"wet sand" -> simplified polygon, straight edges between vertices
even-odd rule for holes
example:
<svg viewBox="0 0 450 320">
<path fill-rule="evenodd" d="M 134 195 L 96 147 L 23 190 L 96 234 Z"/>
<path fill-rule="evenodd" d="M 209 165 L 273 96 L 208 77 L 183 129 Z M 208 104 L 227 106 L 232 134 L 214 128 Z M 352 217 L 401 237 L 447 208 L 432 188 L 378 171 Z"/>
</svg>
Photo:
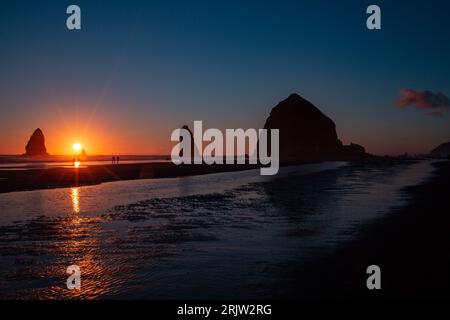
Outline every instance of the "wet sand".
<svg viewBox="0 0 450 320">
<path fill-rule="evenodd" d="M 274 294 L 281 298 L 310 299 L 414 299 L 442 299 L 450 297 L 450 238 L 450 203 L 448 197 L 450 186 L 450 161 L 434 163 L 437 171 L 430 179 L 421 185 L 405 188 L 405 193 L 410 199 L 408 205 L 393 209 L 393 213 L 362 228 L 354 242 L 339 246 L 331 255 L 317 258 L 314 263 L 305 266 L 300 261 L 285 270 L 284 278 L 297 280 L 287 284 L 282 282 Z M 381 268 L 381 290 L 368 290 L 366 286 L 366 268 L 373 263 Z"/>
<path fill-rule="evenodd" d="M 406 291 L 416 284 L 418 276 L 411 272 L 397 276 L 412 261 L 426 264 L 425 281 L 446 256 L 446 220 L 426 217 L 429 222 L 422 223 L 420 215 L 411 220 L 410 206 L 414 206 L 420 198 L 413 191 L 431 182 L 436 186 L 431 162 L 320 164 L 296 168 L 282 168 L 279 177 L 261 179 L 258 170 L 199 176 L 180 179 L 162 179 L 113 183 L 88 187 L 2 194 L 2 225 L 0 229 L 0 298 L 107 299 L 256 299 L 279 298 L 295 299 L 334 298 L 405 297 L 390 281 L 414 282 L 401 289 Z M 84 271 L 83 290 L 75 293 L 65 290 L 66 266 L 77 263 Z M 368 292 L 364 287 L 366 279 L 365 268 L 370 264 L 379 264 L 382 269 L 382 292 Z M 424 199 L 425 205 L 440 195 L 431 190 Z M 425 252 L 432 245 L 439 246 L 435 251 Z M 403 192 L 405 186 L 418 186 Z M 444 291 L 446 282 L 438 283 Z M 450 264 L 443 263 L 441 272 Z M 442 193 L 449 189 L 443 184 Z M 123 196 L 124 200 L 112 201 Z"/>
<path fill-rule="evenodd" d="M 42 189 L 70 187 L 99 184 L 104 182 L 108 182 L 126 180 L 181 177 L 182 176 L 207 174 L 221 172 L 227 172 L 254 169 L 259 168 L 259 165 L 184 165 L 176 165 L 172 163 L 164 162 L 159 163 L 145 163 L 110 165 L 99 165 L 75 168 L 76 167 L 21 170 L 4 170 L 0 171 L 0 193 Z"/>
<path fill-rule="evenodd" d="M 111 164 L 105 165 L 93 165 L 83 166 L 83 163 L 77 168 L 73 166 L 46 168 L 30 168 L 24 169 L 19 167 L 12 169 L 0 170 L 0 193 L 46 189 L 73 187 L 98 184 L 108 182 L 127 180 L 181 177 L 226 172 L 230 172 L 257 169 L 262 166 L 258 164 L 215 164 L 211 165 L 201 164 L 188 164 L 176 165 L 171 162 L 163 161 L 165 162 Z M 339 158 L 325 160 L 328 161 L 347 161 L 365 163 L 394 163 L 399 162 L 371 156 L 364 159 Z M 280 166 L 290 166 L 324 162 L 324 159 L 317 159 L 312 158 L 300 160 L 284 160 L 280 162 Z"/>
</svg>

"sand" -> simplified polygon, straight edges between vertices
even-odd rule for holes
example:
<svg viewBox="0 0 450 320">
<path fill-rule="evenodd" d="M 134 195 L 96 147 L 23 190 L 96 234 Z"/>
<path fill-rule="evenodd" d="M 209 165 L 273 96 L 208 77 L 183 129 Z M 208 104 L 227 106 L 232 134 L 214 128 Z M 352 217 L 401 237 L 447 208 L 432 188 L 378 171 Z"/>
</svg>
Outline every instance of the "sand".
<svg viewBox="0 0 450 320">
<path fill-rule="evenodd" d="M 295 273 L 297 280 L 289 284 L 287 289 L 285 285 L 274 289 L 274 295 L 281 298 L 312 299 L 404 299 L 411 298 L 415 299 L 446 298 L 450 297 L 450 203 L 448 197 L 450 186 L 450 160 L 434 164 L 437 169 L 433 177 L 422 184 L 404 189 L 410 200 L 406 206 L 394 208 L 390 214 L 362 228 L 357 239 L 341 246 L 330 256 L 318 258 L 311 265 L 305 266 L 300 261 L 285 273 Z M 366 268 L 373 264 L 381 267 L 381 290 L 368 290 L 366 286 Z"/>
<path fill-rule="evenodd" d="M 160 163 L 150 163 L 107 165 L 102 165 L 74 168 L 75 167 L 22 170 L 8 170 L 0 171 L 0 193 L 30 190 L 91 185 L 114 181 L 142 179 L 166 178 L 206 174 L 212 173 L 256 169 L 260 167 L 256 165 L 177 165 L 167 162 Z"/>
</svg>

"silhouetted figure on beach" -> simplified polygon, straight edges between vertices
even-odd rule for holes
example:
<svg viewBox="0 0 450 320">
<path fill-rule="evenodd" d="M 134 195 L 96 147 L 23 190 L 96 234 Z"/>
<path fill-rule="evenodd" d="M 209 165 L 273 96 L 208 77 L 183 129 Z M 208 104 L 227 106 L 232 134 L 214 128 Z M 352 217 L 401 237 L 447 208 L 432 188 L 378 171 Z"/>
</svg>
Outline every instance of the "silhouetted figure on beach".
<svg viewBox="0 0 450 320">
<path fill-rule="evenodd" d="M 115 156 L 113 156 L 112 159 L 112 164 L 116 163 L 115 162 Z"/>
<path fill-rule="evenodd" d="M 117 164 L 119 164 L 119 156 L 117 156 L 116 159 Z"/>
</svg>

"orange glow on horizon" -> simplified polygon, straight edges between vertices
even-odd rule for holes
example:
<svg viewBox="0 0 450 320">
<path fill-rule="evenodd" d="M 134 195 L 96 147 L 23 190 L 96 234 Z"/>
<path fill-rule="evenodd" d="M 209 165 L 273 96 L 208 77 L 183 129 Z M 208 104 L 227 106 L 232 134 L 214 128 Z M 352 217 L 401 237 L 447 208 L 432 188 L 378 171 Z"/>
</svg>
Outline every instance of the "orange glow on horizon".
<svg viewBox="0 0 450 320">
<path fill-rule="evenodd" d="M 138 155 L 169 155 L 173 146 L 170 137 L 171 131 L 181 125 L 177 122 L 172 123 L 166 116 L 158 116 L 158 112 L 152 113 L 152 117 L 146 115 L 140 115 L 137 120 L 133 114 L 123 111 L 123 107 L 119 107 L 111 103 L 107 110 L 101 102 L 97 107 L 98 102 L 92 101 L 76 101 L 65 105 L 55 104 L 53 108 L 49 108 L 45 113 L 33 118 L 29 116 L 23 124 L 22 118 L 11 119 L 11 123 L 21 123 L 20 127 L 16 125 L 10 134 L 13 139 L 8 139 L 0 144 L 0 154 L 9 155 L 19 155 L 25 153 L 25 146 L 35 128 L 41 128 L 45 137 L 45 146 L 50 156 L 63 156 L 68 157 L 79 156 L 84 149 L 87 156 Z M 38 105 L 39 108 L 44 108 L 54 102 L 46 102 Z M 80 149 L 74 148 L 74 144 L 80 144 Z M 0 131 L 6 129 L 0 127 Z"/>
</svg>

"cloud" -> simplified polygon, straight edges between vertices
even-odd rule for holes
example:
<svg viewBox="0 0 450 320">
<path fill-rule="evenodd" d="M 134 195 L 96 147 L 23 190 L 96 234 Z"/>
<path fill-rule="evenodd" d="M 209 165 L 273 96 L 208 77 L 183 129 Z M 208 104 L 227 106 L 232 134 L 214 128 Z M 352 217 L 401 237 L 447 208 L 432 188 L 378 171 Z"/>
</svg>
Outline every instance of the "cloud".
<svg viewBox="0 0 450 320">
<path fill-rule="evenodd" d="M 402 89 L 400 93 L 401 97 L 397 102 L 397 106 L 401 108 L 405 108 L 414 105 L 419 109 L 446 109 L 450 108 L 450 98 L 442 93 L 434 93 L 430 91 L 418 91 L 411 89 Z"/>
</svg>

